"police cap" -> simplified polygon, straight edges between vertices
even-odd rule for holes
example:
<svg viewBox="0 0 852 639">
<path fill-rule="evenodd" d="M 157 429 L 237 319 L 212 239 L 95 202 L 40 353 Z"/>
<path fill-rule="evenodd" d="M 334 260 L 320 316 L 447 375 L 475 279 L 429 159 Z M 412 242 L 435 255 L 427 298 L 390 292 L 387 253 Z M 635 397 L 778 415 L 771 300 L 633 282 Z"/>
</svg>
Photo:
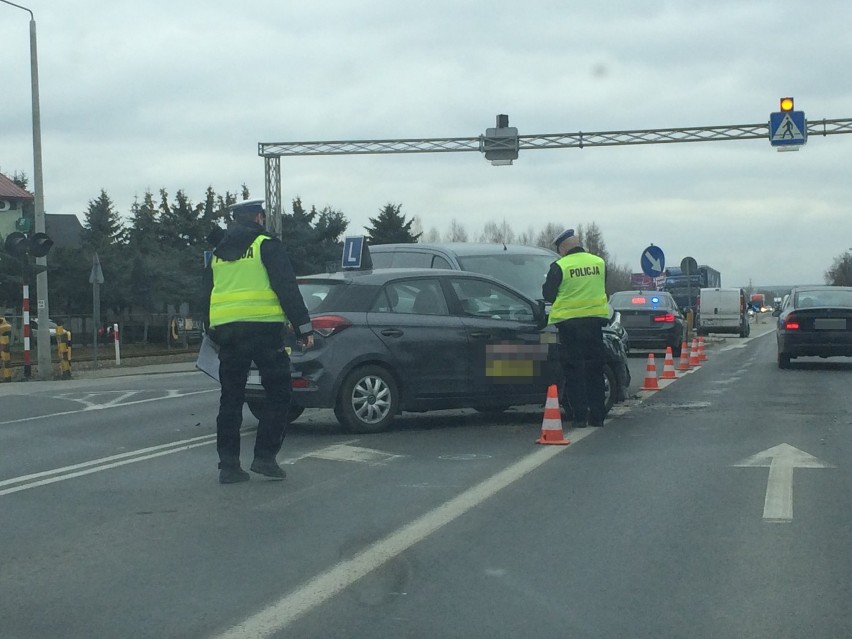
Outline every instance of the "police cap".
<svg viewBox="0 0 852 639">
<path fill-rule="evenodd" d="M 243 219 L 252 219 L 258 214 L 264 214 L 265 212 L 264 200 L 260 199 L 256 199 L 254 200 L 246 200 L 233 204 L 229 207 L 231 213 L 232 219 L 237 220 L 238 218 Z"/>
<path fill-rule="evenodd" d="M 567 229 L 558 235 L 553 241 L 554 246 L 558 247 L 563 241 L 575 235 L 574 229 Z"/>
</svg>

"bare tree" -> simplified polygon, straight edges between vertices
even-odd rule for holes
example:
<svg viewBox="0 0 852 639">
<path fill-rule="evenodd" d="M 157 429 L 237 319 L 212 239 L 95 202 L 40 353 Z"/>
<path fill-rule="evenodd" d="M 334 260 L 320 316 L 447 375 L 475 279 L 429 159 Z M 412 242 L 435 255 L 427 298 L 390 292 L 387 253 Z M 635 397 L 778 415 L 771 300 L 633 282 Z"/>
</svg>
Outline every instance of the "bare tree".
<svg viewBox="0 0 852 639">
<path fill-rule="evenodd" d="M 447 237 L 447 242 L 467 242 L 469 237 L 467 231 L 462 224 L 453 217 Z"/>
<path fill-rule="evenodd" d="M 824 275 L 826 284 L 837 286 L 852 286 L 852 252 L 846 251 L 845 253 L 835 258 L 830 269 Z"/>
<path fill-rule="evenodd" d="M 565 230 L 564 226 L 555 223 L 549 222 L 545 226 L 538 234 L 534 243 L 537 246 L 553 249 L 553 241 L 561 232 Z"/>
<path fill-rule="evenodd" d="M 432 226 L 429 230 L 424 232 L 424 235 L 421 236 L 419 241 L 426 243 L 440 243 L 442 238 L 440 233 L 436 227 Z"/>
<path fill-rule="evenodd" d="M 579 233 L 582 245 L 589 252 L 603 258 L 607 263 L 609 260 L 609 256 L 601 230 L 596 223 L 592 222 L 584 229 L 580 226 L 581 233 Z"/>
</svg>

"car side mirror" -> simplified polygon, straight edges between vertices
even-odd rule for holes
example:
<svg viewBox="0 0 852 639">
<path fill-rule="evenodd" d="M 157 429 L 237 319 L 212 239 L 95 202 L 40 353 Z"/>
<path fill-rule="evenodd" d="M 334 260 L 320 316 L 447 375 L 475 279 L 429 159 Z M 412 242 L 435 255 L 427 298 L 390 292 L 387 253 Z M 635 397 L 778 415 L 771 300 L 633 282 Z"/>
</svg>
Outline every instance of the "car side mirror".
<svg viewBox="0 0 852 639">
<path fill-rule="evenodd" d="M 781 312 L 781 310 L 779 309 L 777 309 L 773 311 L 772 315 L 775 317 L 776 317 L 780 316 Z"/>
<path fill-rule="evenodd" d="M 537 304 L 535 308 L 535 316 L 536 324 L 540 329 L 546 327 L 548 322 L 547 310 L 545 301 L 542 299 L 537 300 Z"/>
</svg>

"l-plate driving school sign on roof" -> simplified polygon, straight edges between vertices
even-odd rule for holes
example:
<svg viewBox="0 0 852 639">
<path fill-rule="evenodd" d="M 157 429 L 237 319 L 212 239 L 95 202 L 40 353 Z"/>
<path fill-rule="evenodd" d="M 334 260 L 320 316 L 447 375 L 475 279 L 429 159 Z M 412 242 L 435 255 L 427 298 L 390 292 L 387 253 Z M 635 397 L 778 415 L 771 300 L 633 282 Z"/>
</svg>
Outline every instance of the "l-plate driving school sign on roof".
<svg viewBox="0 0 852 639">
<path fill-rule="evenodd" d="M 800 146 L 805 144 L 807 140 L 807 129 L 805 115 L 803 111 L 775 112 L 770 114 L 769 136 L 771 145 L 776 147 L 791 146 Z"/>
</svg>

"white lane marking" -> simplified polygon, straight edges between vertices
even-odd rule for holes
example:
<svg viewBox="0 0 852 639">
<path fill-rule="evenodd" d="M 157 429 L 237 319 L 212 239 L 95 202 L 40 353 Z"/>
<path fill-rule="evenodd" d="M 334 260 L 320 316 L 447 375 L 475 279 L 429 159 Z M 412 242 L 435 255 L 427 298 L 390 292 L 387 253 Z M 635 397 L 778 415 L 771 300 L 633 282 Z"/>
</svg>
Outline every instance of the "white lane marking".
<svg viewBox="0 0 852 639">
<path fill-rule="evenodd" d="M 793 518 L 793 473 L 795 468 L 832 468 L 831 464 L 826 463 L 807 453 L 787 444 L 783 443 L 756 454 L 734 465 L 736 467 L 769 467 L 769 472 L 763 514 L 763 519 L 770 523 L 791 523 Z"/>
<path fill-rule="evenodd" d="M 169 399 L 187 397 L 195 395 L 213 392 L 219 392 L 219 389 L 209 389 L 205 390 L 188 392 L 181 394 L 169 394 L 165 396 L 132 401 L 121 404 L 116 404 L 112 402 L 105 404 L 93 404 L 80 409 L 52 413 L 5 421 L 0 421 L 0 425 L 14 424 L 54 417 L 70 415 L 95 410 L 101 410 L 120 407 L 129 406 Z"/>
<path fill-rule="evenodd" d="M 308 581 L 270 606 L 221 634 L 215 639 L 261 639 L 281 631 L 299 617 L 320 605 L 377 568 L 419 542 L 564 451 L 572 446 L 544 446 L 506 469 L 474 486 L 366 548 L 351 559 L 339 563 Z M 570 438 L 574 444 L 593 433 L 594 429 L 571 430 Z"/>
<path fill-rule="evenodd" d="M 216 442 L 216 434 L 202 436 L 146 448 L 50 470 L 0 481 L 0 487 L 7 486 L 14 486 L 10 488 L 0 489 L 1 496 L 94 473 L 187 450 Z M 244 436 L 253 431 L 247 431 L 240 434 Z"/>
</svg>

